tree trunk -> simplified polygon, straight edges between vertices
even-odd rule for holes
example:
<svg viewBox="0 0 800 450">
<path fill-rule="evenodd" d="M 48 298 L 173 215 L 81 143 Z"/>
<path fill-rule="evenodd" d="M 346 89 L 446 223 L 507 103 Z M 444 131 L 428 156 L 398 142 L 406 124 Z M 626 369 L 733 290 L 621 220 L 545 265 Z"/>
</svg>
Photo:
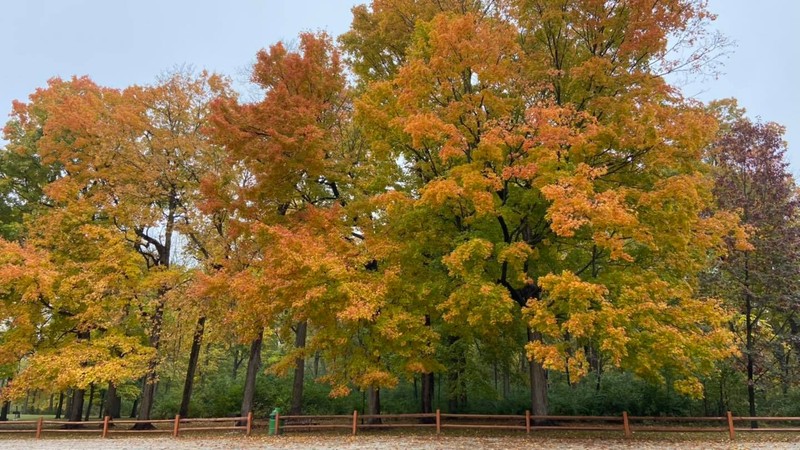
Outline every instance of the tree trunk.
<svg viewBox="0 0 800 450">
<path fill-rule="evenodd" d="M 263 330 L 251 344 L 250 351 L 245 381 L 245 385 L 240 414 L 243 417 L 253 410 L 257 374 L 261 363 L 260 359 L 263 340 Z"/>
<path fill-rule="evenodd" d="M 98 408 L 98 414 L 97 419 L 103 419 L 104 413 L 104 407 L 107 395 L 107 390 L 101 390 L 100 392 Z"/>
<path fill-rule="evenodd" d="M 548 408 L 547 403 L 547 386 L 546 371 L 540 363 L 534 360 L 530 360 L 529 366 L 529 370 L 531 397 L 531 410 L 533 415 L 547 415 Z M 529 342 L 533 342 L 542 338 L 528 328 L 527 332 Z"/>
<path fill-rule="evenodd" d="M 4 401 L 2 405 L 2 408 L 0 408 L 0 421 L 8 421 L 8 414 L 10 410 L 10 401 Z"/>
<path fill-rule="evenodd" d="M 245 352 L 237 346 L 234 349 L 232 365 L 232 379 L 236 379 L 238 372 L 239 368 L 244 360 L 245 356 Z"/>
<path fill-rule="evenodd" d="M 752 329 L 752 325 L 750 322 L 750 315 L 748 311 L 747 319 L 746 332 L 747 369 L 747 387 L 748 397 L 749 413 L 751 417 L 756 417 L 755 391 L 754 370 L 754 358 L 752 353 L 753 349 Z M 751 428 L 758 428 L 758 424 L 757 421 L 751 421 Z"/>
<path fill-rule="evenodd" d="M 458 337 L 451 336 L 447 338 L 450 356 L 449 358 L 451 362 L 448 367 L 447 380 L 447 390 L 448 412 L 453 413 L 459 412 L 466 406 L 467 394 L 466 378 L 465 374 L 466 370 L 466 346 L 462 339 Z"/>
<path fill-rule="evenodd" d="M 149 365 L 147 374 L 145 376 L 145 381 L 142 392 L 137 419 L 140 420 L 146 420 L 150 419 L 155 395 L 157 379 L 157 357 L 152 359 Z M 163 316 L 165 305 L 165 292 L 159 291 L 159 299 L 155 311 L 152 317 L 152 330 L 149 341 L 151 347 L 158 353 L 160 345 L 160 340 L 163 322 Z M 156 428 L 150 423 L 137 423 L 131 428 L 138 430 L 146 430 Z"/>
<path fill-rule="evenodd" d="M 368 389 L 368 397 L 367 401 L 368 407 L 368 415 L 381 415 L 380 389 L 372 386 Z M 380 418 L 371 418 L 367 420 L 367 424 L 380 424 L 382 423 Z"/>
<path fill-rule="evenodd" d="M 718 414 L 719 416 L 723 416 L 726 410 L 725 405 L 725 401 L 724 378 L 724 374 L 720 375 L 719 391 Z"/>
<path fill-rule="evenodd" d="M 59 398 L 58 403 L 56 408 L 55 419 L 60 419 L 62 415 L 63 411 L 63 407 L 64 397 L 65 397 L 64 392 L 60 392 L 59 394 Z"/>
<path fill-rule="evenodd" d="M 130 418 L 134 418 L 137 416 L 138 408 L 140 401 L 139 397 L 137 397 L 134 401 L 132 405 L 131 412 L 129 416 Z"/>
<path fill-rule="evenodd" d="M 158 359 L 166 299 L 165 297 L 169 289 L 167 286 L 162 286 L 157 293 L 157 301 L 154 312 L 150 317 L 151 329 L 149 340 L 150 347 L 155 350 L 156 355 L 150 362 L 144 380 L 137 419 L 142 420 L 150 420 L 156 389 Z M 157 268 L 169 269 L 171 262 L 172 237 L 173 237 L 177 209 L 179 204 L 179 195 L 174 189 L 169 191 L 166 219 L 164 225 L 164 237 L 162 242 L 154 242 L 155 248 L 158 254 Z M 142 430 L 147 430 L 156 428 L 150 423 L 136 423 L 131 429 Z M 144 230 L 140 229 L 136 231 L 143 239 L 147 236 Z M 147 241 L 154 241 L 151 237 Z M 136 405 L 135 401 L 134 410 Z"/>
<path fill-rule="evenodd" d="M 434 412 L 433 407 L 434 392 L 435 376 L 433 372 L 428 372 L 421 375 L 421 412 L 424 414 L 430 414 Z M 431 320 L 430 315 L 426 314 L 425 317 L 425 327 L 431 327 Z M 433 423 L 433 420 L 429 419 L 422 419 L 421 423 Z M 429 341 L 427 345 L 431 345 Z"/>
<path fill-rule="evenodd" d="M 755 391 L 754 368 L 754 351 L 755 353 L 753 330 L 755 325 L 755 321 L 753 317 L 753 307 L 749 284 L 749 266 L 748 255 L 745 253 L 744 270 L 744 286 L 746 329 L 746 346 L 747 368 L 747 390 L 748 394 L 749 416 L 756 417 Z M 758 428 L 758 421 L 751 421 L 751 428 Z"/>
<path fill-rule="evenodd" d="M 503 398 L 506 400 L 510 398 L 511 392 L 511 378 L 510 374 L 511 370 L 509 362 L 506 360 L 503 365 L 502 375 L 503 389 Z"/>
<path fill-rule="evenodd" d="M 80 422 L 82 418 L 83 408 L 84 403 L 85 389 L 73 389 L 72 394 L 72 399 L 70 403 L 67 420 L 70 422 Z"/>
<path fill-rule="evenodd" d="M 434 373 L 431 372 L 422 374 L 421 379 L 421 391 L 422 413 L 434 413 L 433 407 L 434 391 L 435 377 Z"/>
<path fill-rule="evenodd" d="M 459 401 L 458 384 L 459 372 L 457 368 L 453 368 L 448 372 L 447 385 L 447 404 L 449 413 L 455 413 L 459 412 Z"/>
<path fill-rule="evenodd" d="M 204 329 L 206 317 L 202 315 L 197 321 L 192 343 L 187 371 L 179 413 L 181 417 L 189 417 L 189 408 L 192 392 L 195 374 L 197 366 L 204 333 Z"/>
<path fill-rule="evenodd" d="M 90 393 L 89 398 L 84 417 L 84 421 L 88 421 L 90 416 L 92 404 L 94 399 L 95 389 L 94 383 L 90 383 Z"/>
<path fill-rule="evenodd" d="M 116 386 L 113 383 L 109 382 L 108 387 L 105 398 L 104 407 L 104 414 L 113 418 L 121 418 L 121 399 L 117 392 Z"/>
<path fill-rule="evenodd" d="M 305 359 L 302 355 L 295 359 L 295 366 L 290 414 L 297 415 L 302 414 L 305 364 Z M 298 324 L 296 332 L 295 349 L 301 349 L 305 348 L 307 332 L 307 322 L 304 321 Z"/>
<path fill-rule="evenodd" d="M 8 414 L 10 410 L 10 401 L 7 400 L 2 403 L 2 408 L 0 408 L 0 421 L 8 421 Z M 7 378 L 9 379 L 4 380 L 3 385 L 4 387 L 8 385 L 9 382 L 11 382 L 11 378 Z"/>
<path fill-rule="evenodd" d="M 72 389 L 68 389 L 66 395 L 66 402 L 65 413 L 64 417 L 67 418 L 68 415 L 72 408 L 73 391 Z"/>
</svg>

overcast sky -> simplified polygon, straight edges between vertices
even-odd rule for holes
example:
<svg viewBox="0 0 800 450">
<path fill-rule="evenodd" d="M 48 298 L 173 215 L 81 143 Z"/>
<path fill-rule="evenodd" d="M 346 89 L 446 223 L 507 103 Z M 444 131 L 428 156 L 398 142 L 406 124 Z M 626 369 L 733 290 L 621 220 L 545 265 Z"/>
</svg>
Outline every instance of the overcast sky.
<svg viewBox="0 0 800 450">
<path fill-rule="evenodd" d="M 0 5 L 0 47 L 4 64 L 0 72 L 0 115 L 4 116 L 10 111 L 12 99 L 23 99 L 53 76 L 88 75 L 99 84 L 116 87 L 152 82 L 157 75 L 182 64 L 219 72 L 241 81 L 257 50 L 280 40 L 293 40 L 300 31 L 323 29 L 335 36 L 347 30 L 350 20 L 350 7 L 364 0 L 116 0 L 3 0 Z M 793 173 L 800 174 L 800 89 L 795 80 L 800 79 L 800 40 L 797 36 L 800 25 L 800 0 L 710 0 L 710 9 L 719 15 L 715 25 L 737 45 L 718 78 L 684 86 L 685 93 L 706 100 L 735 96 L 752 116 L 785 124 Z"/>
</svg>

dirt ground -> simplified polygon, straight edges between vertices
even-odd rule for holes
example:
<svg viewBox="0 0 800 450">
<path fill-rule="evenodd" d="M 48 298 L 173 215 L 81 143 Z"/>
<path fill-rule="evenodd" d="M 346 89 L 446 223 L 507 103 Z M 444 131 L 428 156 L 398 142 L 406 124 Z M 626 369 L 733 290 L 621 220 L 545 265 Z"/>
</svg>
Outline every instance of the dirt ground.
<svg viewBox="0 0 800 450">
<path fill-rule="evenodd" d="M 746 436 L 732 441 L 717 438 L 667 437 L 635 437 L 631 439 L 612 438 L 607 436 L 587 437 L 499 436 L 450 436 L 420 435 L 416 436 L 392 435 L 363 435 L 354 437 L 343 435 L 317 435 L 305 434 L 290 436 L 253 436 L 248 438 L 240 436 L 184 437 L 177 439 L 158 437 L 115 437 L 108 439 L 86 438 L 44 438 L 38 441 L 30 438 L 23 439 L 0 437 L 0 449 L 27 449 L 60 450 L 74 449 L 153 450 L 169 449 L 184 450 L 208 449 L 212 450 L 289 449 L 317 449 L 436 450 L 520 449 L 525 448 L 570 450 L 595 449 L 700 449 L 705 450 L 728 449 L 800 449 L 800 435 Z"/>
</svg>

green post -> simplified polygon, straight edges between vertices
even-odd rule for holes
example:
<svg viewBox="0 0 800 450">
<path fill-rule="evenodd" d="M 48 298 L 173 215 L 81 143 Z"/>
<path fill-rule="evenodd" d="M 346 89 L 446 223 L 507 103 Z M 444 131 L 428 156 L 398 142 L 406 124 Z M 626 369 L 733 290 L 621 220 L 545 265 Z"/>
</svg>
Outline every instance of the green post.
<svg viewBox="0 0 800 450">
<path fill-rule="evenodd" d="M 271 413 L 269 417 L 268 434 L 271 435 L 276 435 L 278 432 L 277 427 L 279 427 L 276 419 L 280 412 L 280 408 L 275 408 Z"/>
</svg>

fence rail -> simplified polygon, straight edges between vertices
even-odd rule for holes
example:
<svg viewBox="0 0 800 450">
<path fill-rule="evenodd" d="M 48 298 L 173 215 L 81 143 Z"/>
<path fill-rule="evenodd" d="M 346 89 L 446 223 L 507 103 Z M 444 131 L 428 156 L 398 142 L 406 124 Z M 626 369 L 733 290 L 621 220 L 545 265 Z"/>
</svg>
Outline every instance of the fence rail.
<svg viewBox="0 0 800 450">
<path fill-rule="evenodd" d="M 277 415 L 275 419 L 279 425 L 276 432 L 281 433 L 291 431 L 348 428 L 355 436 L 359 429 L 389 428 L 414 428 L 435 427 L 437 434 L 448 428 L 488 429 L 505 430 L 524 430 L 528 433 L 540 430 L 585 431 L 620 432 L 629 438 L 635 432 L 726 432 L 733 440 L 737 431 L 748 432 L 800 432 L 800 417 L 734 417 L 729 411 L 726 416 L 712 417 L 629 416 L 626 411 L 620 416 L 594 416 L 532 415 L 529 410 L 523 415 L 463 414 L 442 413 L 439 409 L 435 413 L 421 414 L 403 414 L 359 415 L 357 410 L 351 415 Z M 793 423 L 797 426 L 752 428 L 734 426 L 738 422 L 780 422 Z M 719 427 L 710 426 L 715 422 L 719 422 Z M 417 418 L 416 422 L 409 421 Z"/>
<path fill-rule="evenodd" d="M 293 431 L 308 431 L 324 429 L 347 429 L 355 436 L 359 430 L 402 428 L 435 428 L 437 435 L 445 429 L 474 429 L 523 430 L 527 433 L 542 430 L 620 432 L 629 438 L 636 432 L 726 432 L 732 440 L 738 432 L 800 432 L 800 417 L 762 417 L 734 416 L 729 411 L 726 416 L 710 417 L 630 416 L 625 412 L 620 416 L 591 416 L 533 415 L 528 411 L 523 415 L 469 414 L 442 413 L 438 410 L 433 413 L 361 415 L 355 410 L 352 415 L 274 415 L 275 434 Z M 177 414 L 174 419 L 142 420 L 105 418 L 101 421 L 70 422 L 44 419 L 0 422 L 0 433 L 35 434 L 37 439 L 48 433 L 97 433 L 104 439 L 113 434 L 140 433 L 171 433 L 173 437 L 178 437 L 183 433 L 197 431 L 222 431 L 239 430 L 250 436 L 254 424 L 253 413 L 246 416 L 218 418 L 182 418 Z M 785 425 L 754 428 L 759 422 L 770 423 L 784 423 Z M 150 429 L 136 429 L 139 424 L 149 424 Z M 120 425 L 134 425 L 130 428 L 121 428 Z M 750 427 L 741 426 L 746 422 Z"/>
<path fill-rule="evenodd" d="M 239 430 L 244 431 L 247 436 L 251 434 L 253 423 L 253 414 L 249 412 L 248 416 L 217 418 L 182 418 L 177 414 L 174 419 L 136 420 L 130 419 L 113 419 L 107 415 L 102 421 L 88 421 L 74 422 L 55 420 L 44 420 L 41 416 L 38 420 L 14 421 L 0 422 L 0 433 L 7 433 L 34 434 L 39 440 L 43 434 L 52 433 L 99 433 L 101 438 L 107 438 L 110 434 L 137 433 L 171 433 L 173 437 L 179 437 L 181 433 L 197 431 L 216 431 Z M 117 425 L 133 425 L 133 427 L 124 429 L 117 428 Z M 151 427 L 147 429 L 135 429 L 139 424 Z M 170 428 L 158 428 L 159 424 L 171 424 Z M 223 425 L 202 426 L 209 423 L 223 423 Z M 224 425 L 227 421 L 233 425 Z"/>
</svg>

